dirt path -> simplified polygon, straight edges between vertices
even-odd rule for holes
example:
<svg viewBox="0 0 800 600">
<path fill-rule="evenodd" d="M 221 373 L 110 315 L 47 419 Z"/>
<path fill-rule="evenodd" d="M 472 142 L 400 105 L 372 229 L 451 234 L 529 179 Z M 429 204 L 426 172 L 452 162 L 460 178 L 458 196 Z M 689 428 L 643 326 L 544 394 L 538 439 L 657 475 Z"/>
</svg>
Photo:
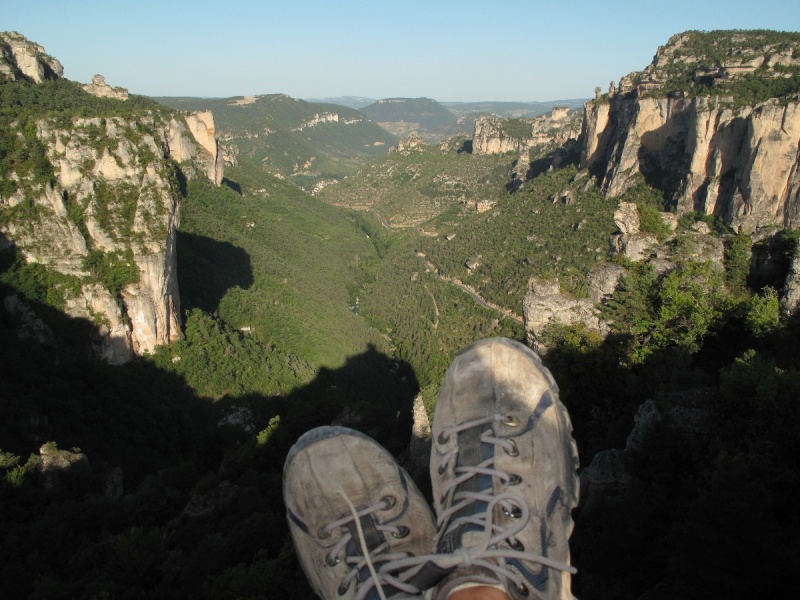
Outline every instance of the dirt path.
<svg viewBox="0 0 800 600">
<path fill-rule="evenodd" d="M 523 318 L 520 316 L 483 298 L 475 289 L 459 280 L 442 275 L 437 267 L 430 261 L 426 255 L 419 253 L 418 255 L 424 259 L 426 268 L 437 276 L 440 280 L 456 286 L 460 288 L 472 297 L 477 303 L 485 308 L 499 313 L 502 317 L 511 319 L 520 324 L 523 324 Z M 438 320 L 438 308 L 437 310 L 437 322 Z"/>
</svg>

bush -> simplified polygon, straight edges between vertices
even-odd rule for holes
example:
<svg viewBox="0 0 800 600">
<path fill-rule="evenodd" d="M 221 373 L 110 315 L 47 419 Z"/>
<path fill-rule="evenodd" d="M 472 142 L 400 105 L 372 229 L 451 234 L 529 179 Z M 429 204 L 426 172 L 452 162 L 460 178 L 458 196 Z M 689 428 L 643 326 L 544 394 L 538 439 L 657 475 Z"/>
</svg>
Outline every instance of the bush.
<svg viewBox="0 0 800 600">
<path fill-rule="evenodd" d="M 140 278 L 140 270 L 134 261 L 132 249 L 128 248 L 123 252 L 104 252 L 100 250 L 90 250 L 83 262 L 82 267 L 91 273 L 92 278 L 103 285 L 116 298 L 120 298 L 122 290 L 127 286 L 138 282 Z"/>
</svg>

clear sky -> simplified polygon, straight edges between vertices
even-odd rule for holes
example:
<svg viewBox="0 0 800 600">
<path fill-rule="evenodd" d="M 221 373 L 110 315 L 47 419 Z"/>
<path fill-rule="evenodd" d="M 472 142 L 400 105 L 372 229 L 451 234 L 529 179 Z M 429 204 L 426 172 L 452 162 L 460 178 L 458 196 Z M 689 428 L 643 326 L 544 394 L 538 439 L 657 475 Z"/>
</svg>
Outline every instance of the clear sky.
<svg viewBox="0 0 800 600">
<path fill-rule="evenodd" d="M 110 85 L 126 87 L 133 93 L 155 96 L 229 96 L 280 93 L 303 99 L 349 95 L 373 98 L 426 96 L 441 101 L 538 101 L 591 97 L 597 85 L 606 90 L 610 81 L 648 65 L 656 51 L 672 34 L 691 29 L 771 29 L 800 32 L 800 0 L 709 0 L 633 1 L 445 0 L 103 0 L 0 0 L 0 30 L 16 30 L 63 62 L 66 78 L 87 83 L 95 73 L 103 74 Z"/>
</svg>

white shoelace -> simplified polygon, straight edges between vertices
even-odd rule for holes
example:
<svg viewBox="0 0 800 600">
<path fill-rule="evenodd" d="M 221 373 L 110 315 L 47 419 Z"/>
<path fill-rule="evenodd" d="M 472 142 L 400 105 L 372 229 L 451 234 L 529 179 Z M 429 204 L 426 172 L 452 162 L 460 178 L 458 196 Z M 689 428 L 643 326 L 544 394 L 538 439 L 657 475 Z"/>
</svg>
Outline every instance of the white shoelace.
<svg viewBox="0 0 800 600">
<path fill-rule="evenodd" d="M 474 566 L 480 567 L 494 573 L 499 582 L 510 581 L 520 589 L 528 584 L 522 575 L 506 567 L 507 561 L 514 560 L 529 562 L 573 574 L 578 571 L 571 565 L 537 554 L 498 545 L 506 541 L 513 545 L 516 541 L 516 536 L 528 523 L 530 512 L 527 502 L 518 494 L 511 492 L 493 494 L 491 488 L 478 492 L 456 491 L 457 487 L 473 477 L 481 475 L 496 477 L 506 483 L 512 480 L 512 475 L 495 468 L 493 458 L 489 458 L 474 466 L 462 466 L 455 469 L 456 477 L 445 485 L 442 495 L 446 499 L 452 492 L 451 506 L 437 517 L 437 530 L 448 524 L 441 536 L 461 525 L 472 525 L 482 529 L 482 535 L 476 544 L 449 554 L 433 554 L 414 556 L 404 553 L 386 554 L 390 542 L 386 542 L 369 552 L 360 521 L 361 517 L 386 508 L 384 501 L 358 512 L 348 497 L 340 490 L 350 509 L 351 515 L 331 523 L 324 529 L 331 531 L 355 521 L 362 557 L 346 557 L 351 569 L 340 585 L 347 587 L 366 565 L 372 577 L 358 588 L 353 600 L 362 600 L 374 586 L 382 600 L 386 600 L 383 586 L 388 585 L 414 596 L 424 591 L 406 581 L 425 563 L 432 563 L 444 570 Z M 508 419 L 503 415 L 495 415 L 475 420 L 446 430 L 441 434 L 445 438 L 471 428 Z M 480 436 L 481 442 L 493 444 L 509 452 L 517 450 L 512 441 L 496 437 L 490 429 Z M 447 523 L 452 516 L 475 502 L 486 502 L 486 510 L 475 515 L 459 516 Z M 328 558 L 336 557 L 352 538 L 348 530 L 344 530 L 343 536 L 328 552 Z M 514 516 L 506 526 L 495 523 L 493 517 L 497 506 L 506 514 Z M 459 449 L 457 445 L 441 459 L 445 468 L 458 457 Z M 396 534 L 399 528 L 377 524 L 376 530 Z"/>
<path fill-rule="evenodd" d="M 389 542 L 385 542 L 370 551 L 361 524 L 362 517 L 387 508 L 384 500 L 359 512 L 344 492 L 340 488 L 339 493 L 345 499 L 351 514 L 327 525 L 324 529 L 328 531 L 344 527 L 351 522 L 355 524 L 361 556 L 347 556 L 345 560 L 351 568 L 340 584 L 340 589 L 346 589 L 365 566 L 370 570 L 371 578 L 358 587 L 353 600 L 362 600 L 374 586 L 381 600 L 386 600 L 383 586 L 388 585 L 411 595 L 417 595 L 424 591 L 400 578 L 404 575 L 411 577 L 413 567 L 426 563 L 425 557 L 415 557 L 407 553 L 385 553 L 390 547 Z M 352 539 L 351 533 L 344 528 L 342 536 L 326 555 L 326 560 L 333 561 Z M 396 535 L 401 533 L 400 527 L 386 526 L 378 523 L 376 529 L 382 532 Z M 380 563 L 380 568 L 376 570 L 375 563 Z M 399 575 L 391 574 L 402 569 Z"/>
</svg>

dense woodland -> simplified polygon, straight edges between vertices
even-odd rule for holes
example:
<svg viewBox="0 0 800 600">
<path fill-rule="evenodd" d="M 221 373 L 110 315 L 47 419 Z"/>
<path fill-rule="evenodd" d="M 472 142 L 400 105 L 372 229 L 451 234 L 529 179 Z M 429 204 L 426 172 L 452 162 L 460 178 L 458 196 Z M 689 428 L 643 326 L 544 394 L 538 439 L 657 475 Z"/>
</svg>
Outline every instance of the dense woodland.
<svg viewBox="0 0 800 600">
<path fill-rule="evenodd" d="M 49 346 L 18 338 L 19 320 L 0 310 L 0 586 L 4 598 L 313 598 L 296 562 L 284 518 L 281 494 L 282 463 L 295 438 L 311 427 L 336 421 L 369 433 L 403 461 L 410 436 L 412 400 L 419 393 L 432 411 L 444 371 L 457 349 L 479 338 L 498 335 L 524 340 L 522 326 L 476 304 L 472 298 L 425 267 L 427 258 L 446 276 L 465 280 L 492 302 L 518 313 L 530 276 L 555 277 L 572 293 L 585 296 L 587 268 L 611 259 L 607 252 L 615 203 L 581 180 L 574 164 L 550 171 L 534 169 L 523 187 L 510 186 L 515 157 L 480 158 L 455 148 L 449 153 L 430 150 L 403 160 L 410 164 L 433 154 L 442 169 L 485 173 L 466 194 L 494 200 L 492 211 L 478 214 L 446 186 L 428 189 L 428 198 L 451 205 L 419 228 L 387 229 L 373 215 L 326 204 L 247 161 L 228 171 L 222 187 L 192 180 L 183 190 L 177 253 L 185 339 L 117 368 L 90 358 L 87 343 L 95 324 L 65 317 L 57 296 L 48 295 L 54 274 L 5 250 L 0 257 L 2 295 L 17 294 L 33 307 L 55 334 Z M 602 451 L 624 448 L 640 406 L 652 399 L 665 417 L 623 456 L 629 482 L 610 493 L 586 496 L 577 511 L 572 546 L 575 596 L 586 599 L 769 597 L 787 591 L 800 557 L 800 452 L 800 358 L 798 318 L 781 318 L 777 301 L 798 237 L 788 230 L 754 250 L 774 258 L 774 276 L 764 279 L 751 269 L 751 241 L 716 224 L 728 252 L 723 269 L 685 259 L 667 276 L 634 264 L 604 311 L 615 327 L 607 339 L 578 326 L 552 328 L 546 333 L 547 357 L 572 417 L 583 469 Z M 0 147 L 3 186 L 11 169 L 24 168 L 34 177 L 52 177 L 32 136 L 3 136 Z M 51 115 L 112 115 L 120 103 L 85 101 L 72 86 L 58 84 L 37 97 Z M 639 203 L 645 229 L 667 236 L 653 212 L 664 198 L 643 183 L 626 198 Z M 42 472 L 41 446 L 74 464 L 59 476 Z M 39 93 L 20 84 L 0 84 L 3 99 Z M 463 262 L 478 253 L 483 266 L 470 275 Z M 396 186 L 431 185 L 433 178 L 395 182 Z M 553 202 L 567 187 L 575 192 L 571 203 Z M 27 122 L 19 111 L 4 121 Z M 413 473 L 424 490 L 426 473 Z"/>
</svg>

